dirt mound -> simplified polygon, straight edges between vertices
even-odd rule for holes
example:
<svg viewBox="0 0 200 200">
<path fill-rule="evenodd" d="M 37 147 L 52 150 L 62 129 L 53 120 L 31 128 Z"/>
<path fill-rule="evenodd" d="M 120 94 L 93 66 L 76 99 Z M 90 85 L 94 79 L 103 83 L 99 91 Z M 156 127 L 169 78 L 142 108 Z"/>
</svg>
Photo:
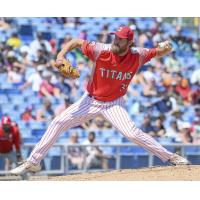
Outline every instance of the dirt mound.
<svg viewBox="0 0 200 200">
<path fill-rule="evenodd" d="M 176 166 L 158 167 L 148 168 L 138 169 L 118 170 L 114 170 L 109 172 L 105 172 L 87 173 L 75 175 L 47 177 L 32 177 L 28 180 L 40 180 L 61 181 L 200 181 L 200 166 L 196 165 L 192 165 L 190 166 Z"/>
</svg>

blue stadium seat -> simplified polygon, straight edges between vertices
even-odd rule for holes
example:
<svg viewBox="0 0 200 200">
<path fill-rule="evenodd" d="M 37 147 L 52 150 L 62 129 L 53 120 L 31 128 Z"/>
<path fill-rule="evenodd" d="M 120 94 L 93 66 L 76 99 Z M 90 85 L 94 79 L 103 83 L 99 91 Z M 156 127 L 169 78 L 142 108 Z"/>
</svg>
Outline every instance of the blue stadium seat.
<svg viewBox="0 0 200 200">
<path fill-rule="evenodd" d="M 30 126 L 29 122 L 25 122 L 21 120 L 17 122 L 20 129 L 28 129 Z"/>
<path fill-rule="evenodd" d="M 61 157 L 59 156 L 53 156 L 51 160 L 50 169 L 53 170 L 59 170 L 61 167 Z"/>
<path fill-rule="evenodd" d="M 33 143 L 34 144 L 38 142 L 39 140 L 39 138 L 33 137 L 26 137 L 22 139 L 23 143 Z"/>
<path fill-rule="evenodd" d="M 33 137 L 41 138 L 44 134 L 46 130 L 47 129 L 32 129 L 32 132 L 31 133 Z"/>
<path fill-rule="evenodd" d="M 161 161 L 158 157 L 154 156 L 153 157 L 153 166 L 166 166 L 170 164 L 167 162 L 165 163 Z"/>
<path fill-rule="evenodd" d="M 1 110 L 3 114 L 11 114 L 12 116 L 12 112 L 14 111 L 14 105 L 12 104 L 2 104 L 1 106 Z"/>
<path fill-rule="evenodd" d="M 19 28 L 18 32 L 20 36 L 32 36 L 33 38 L 33 29 L 32 25 L 21 25 Z"/>
<path fill-rule="evenodd" d="M 10 100 L 12 104 L 16 105 L 20 105 L 25 103 L 25 100 L 23 96 L 22 95 L 18 95 L 17 93 L 17 95 L 13 94 L 11 95 L 9 95 Z"/>
<path fill-rule="evenodd" d="M 186 158 L 190 161 L 192 165 L 200 165 L 200 155 L 187 155 Z"/>
<path fill-rule="evenodd" d="M 21 96 L 21 91 L 17 89 L 7 89 L 5 90 L 6 94 L 10 95 L 8 94 L 20 94 Z"/>
<path fill-rule="evenodd" d="M 122 157 L 121 155 L 120 165 L 121 169 L 129 169 L 133 168 L 134 163 L 134 159 L 133 155 L 123 155 Z"/>
<path fill-rule="evenodd" d="M 149 159 L 148 155 L 134 155 L 133 160 L 134 158 L 133 163 L 133 168 L 137 168 L 148 167 L 149 165 Z"/>
<path fill-rule="evenodd" d="M 5 104 L 9 102 L 8 96 L 4 94 L 0 94 L 0 104 Z"/>
<path fill-rule="evenodd" d="M 200 156 L 200 153 L 198 147 L 194 146 L 185 146 L 184 149 L 185 154 L 188 155 L 195 155 L 199 154 Z"/>
<path fill-rule="evenodd" d="M 0 156 L 0 170 L 5 170 L 5 159 L 2 159 L 4 158 Z"/>
<path fill-rule="evenodd" d="M 21 137 L 24 138 L 32 137 L 32 131 L 30 129 L 18 127 L 20 128 Z"/>
</svg>

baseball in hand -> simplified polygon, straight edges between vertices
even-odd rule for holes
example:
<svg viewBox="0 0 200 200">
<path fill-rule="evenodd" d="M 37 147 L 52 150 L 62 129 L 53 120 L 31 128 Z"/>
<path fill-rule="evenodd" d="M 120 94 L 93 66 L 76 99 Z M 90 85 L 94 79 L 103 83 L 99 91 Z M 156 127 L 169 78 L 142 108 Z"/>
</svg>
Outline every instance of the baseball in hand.
<svg viewBox="0 0 200 200">
<path fill-rule="evenodd" d="M 158 47 L 164 49 L 172 50 L 172 43 L 169 41 L 164 41 L 166 42 L 162 42 L 158 44 Z"/>
</svg>

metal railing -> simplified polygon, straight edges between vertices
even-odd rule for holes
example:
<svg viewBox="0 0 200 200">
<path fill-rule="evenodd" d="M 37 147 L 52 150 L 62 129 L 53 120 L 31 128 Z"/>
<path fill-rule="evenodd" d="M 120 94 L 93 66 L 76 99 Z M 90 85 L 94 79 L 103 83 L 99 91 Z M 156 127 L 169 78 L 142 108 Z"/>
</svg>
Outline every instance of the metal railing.
<svg viewBox="0 0 200 200">
<path fill-rule="evenodd" d="M 75 173 L 80 173 L 84 172 L 91 171 L 86 168 L 85 161 L 83 170 L 70 170 L 69 167 L 69 161 L 67 156 L 69 147 L 81 147 L 83 150 L 90 146 L 107 147 L 114 147 L 117 149 L 116 150 L 113 156 L 114 156 L 115 162 L 115 168 L 113 169 L 121 169 L 121 157 L 126 155 L 131 156 L 145 155 L 148 156 L 148 166 L 146 167 L 150 167 L 154 165 L 154 155 L 146 151 L 141 153 L 136 152 L 128 153 L 122 153 L 120 149 L 122 148 L 120 147 L 139 147 L 138 145 L 126 143 L 127 144 L 105 144 L 91 145 L 75 144 L 77 145 L 60 144 L 56 143 L 53 147 L 59 147 L 61 152 L 60 155 L 56 155 L 60 157 L 60 169 L 53 170 L 48 167 L 47 167 L 48 168 L 38 173 L 40 175 L 65 175 Z M 170 147 L 179 148 L 180 150 L 180 154 L 184 157 L 187 153 L 185 150 L 186 147 L 194 147 L 199 148 L 197 152 L 193 153 L 192 152 L 190 153 L 188 152 L 189 155 L 199 155 L 200 157 L 200 145 L 190 144 L 177 144 L 171 143 L 173 144 L 161 144 L 166 148 Z M 48 161 L 50 164 L 52 158 L 52 154 L 47 154 L 47 155 L 44 160 L 44 163 L 47 163 L 47 166 L 48 166 Z M 31 148 L 35 146 L 35 144 L 31 143 L 23 145 L 23 149 L 27 149 Z M 0 170 L 0 174 L 6 174 L 9 172 L 2 170 Z"/>
</svg>

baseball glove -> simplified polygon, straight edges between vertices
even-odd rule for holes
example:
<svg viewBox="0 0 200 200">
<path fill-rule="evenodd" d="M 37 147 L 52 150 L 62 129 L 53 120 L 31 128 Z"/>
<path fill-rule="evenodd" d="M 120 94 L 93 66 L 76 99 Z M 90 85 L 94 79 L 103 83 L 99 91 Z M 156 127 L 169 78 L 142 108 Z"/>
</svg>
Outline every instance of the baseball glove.
<svg viewBox="0 0 200 200">
<path fill-rule="evenodd" d="M 67 78 L 70 78 L 75 79 L 80 77 L 80 73 L 76 68 L 72 67 L 70 62 L 68 60 L 64 59 L 63 60 L 59 60 L 61 61 L 55 63 L 55 65 L 58 70 L 61 74 Z"/>
</svg>

